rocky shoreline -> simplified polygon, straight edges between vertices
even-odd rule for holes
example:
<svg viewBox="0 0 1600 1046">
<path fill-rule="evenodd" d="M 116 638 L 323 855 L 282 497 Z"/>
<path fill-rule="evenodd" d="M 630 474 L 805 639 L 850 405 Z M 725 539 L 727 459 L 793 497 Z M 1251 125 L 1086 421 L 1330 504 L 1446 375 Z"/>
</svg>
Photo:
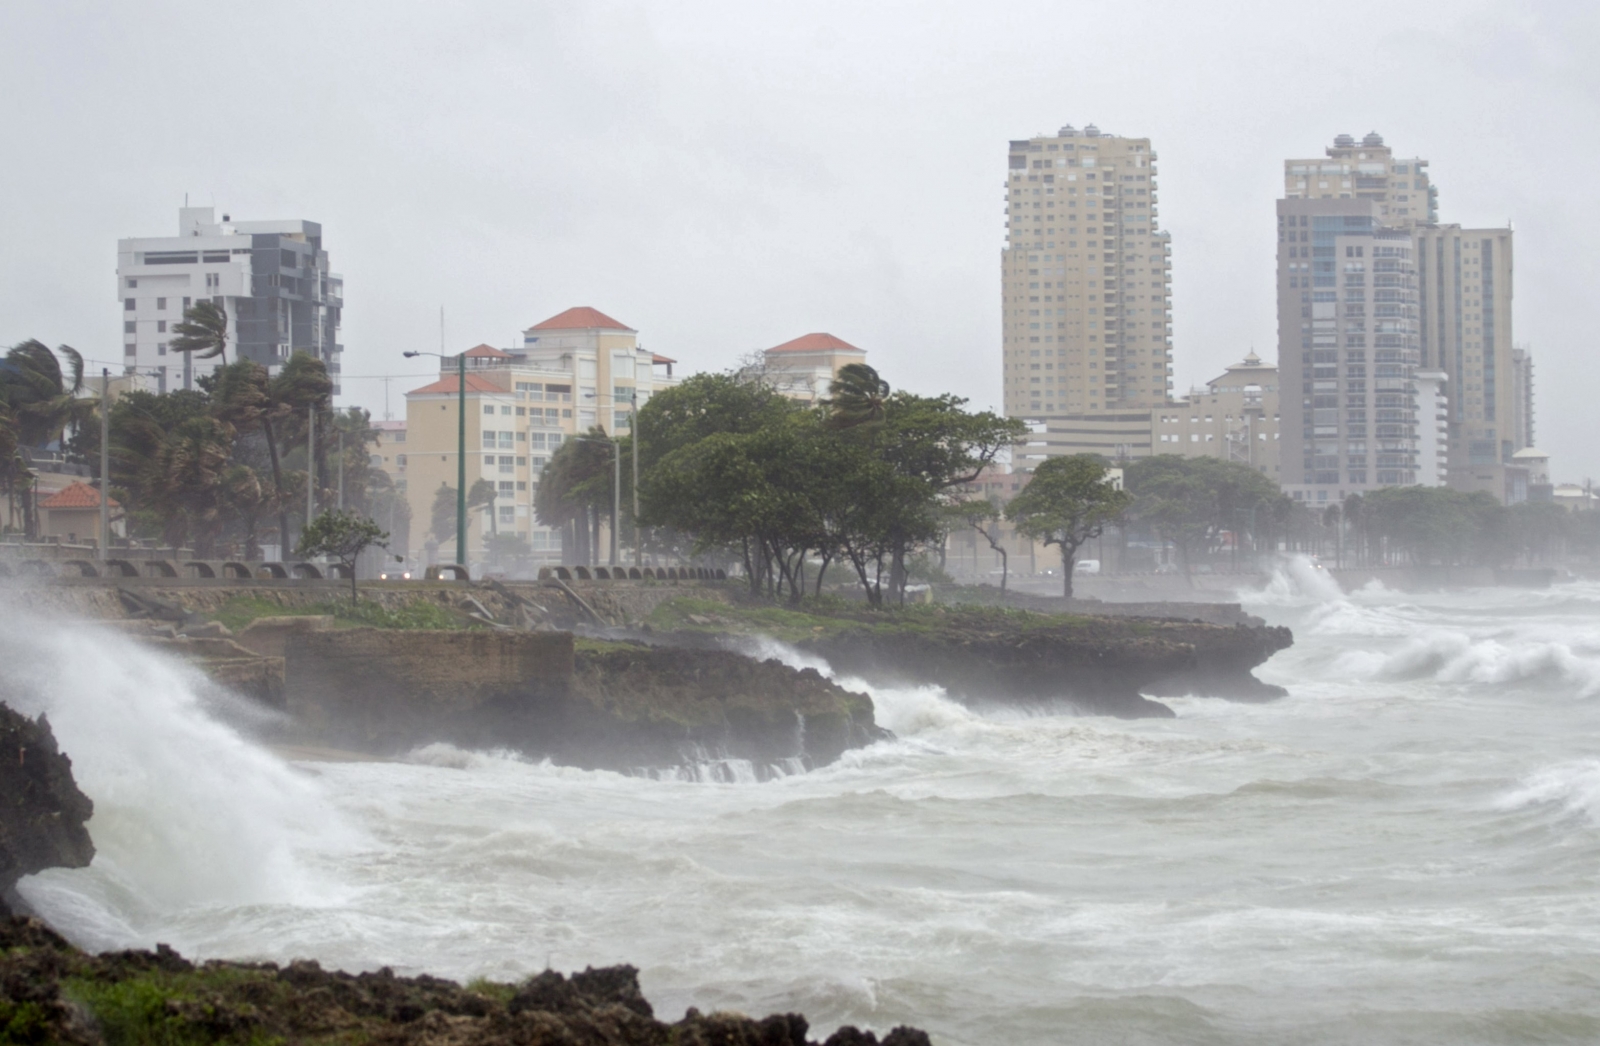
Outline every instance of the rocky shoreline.
<svg viewBox="0 0 1600 1046">
<path fill-rule="evenodd" d="M 705 1014 L 692 1009 L 674 1024 L 659 1020 L 642 994 L 634 967 L 590 968 L 567 976 L 548 970 L 518 984 L 479 982 L 466 986 L 432 976 L 400 977 L 388 969 L 358 974 L 325 971 L 315 962 L 274 963 L 190 962 L 168 947 L 91 955 L 81 951 L 35 919 L 0 918 L 0 1042 L 102 1046 L 125 1043 L 330 1044 L 367 1043 L 397 1046 L 668 1046 L 819 1046 L 808 1039 L 809 1023 L 799 1014 L 772 1015 L 759 1020 L 727 1011 Z M 899 1026 L 882 1038 L 849 1025 L 834 1032 L 820 1046 L 930 1046 L 926 1033 Z"/>
</svg>

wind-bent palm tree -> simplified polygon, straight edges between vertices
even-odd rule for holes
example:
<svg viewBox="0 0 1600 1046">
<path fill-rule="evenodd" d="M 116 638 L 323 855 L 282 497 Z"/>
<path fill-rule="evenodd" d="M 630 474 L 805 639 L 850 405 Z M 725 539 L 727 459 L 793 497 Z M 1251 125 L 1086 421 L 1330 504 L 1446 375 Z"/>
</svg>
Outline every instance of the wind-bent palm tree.
<svg viewBox="0 0 1600 1046">
<path fill-rule="evenodd" d="M 41 448 L 60 439 L 67 428 L 76 426 L 92 418 L 98 408 L 98 399 L 82 397 L 84 364 L 81 354 L 64 344 L 54 352 L 41 342 L 31 338 L 11 348 L 0 362 L 0 404 L 19 448 Z M 31 537 L 35 528 L 31 473 L 19 453 L 0 458 L 0 476 L 9 491 L 23 491 L 25 530 Z M 67 358 L 70 364 L 70 380 L 55 352 Z"/>
<path fill-rule="evenodd" d="M 823 402 L 830 410 L 830 424 L 838 428 L 850 428 L 880 425 L 884 419 L 885 407 L 890 391 L 890 385 L 881 378 L 875 369 L 865 364 L 853 363 L 842 367 L 829 386 L 830 398 Z"/>
<path fill-rule="evenodd" d="M 304 433 L 309 433 L 309 418 L 314 414 L 319 416 L 329 408 L 333 385 L 322 360 L 307 352 L 296 351 L 267 386 L 268 402 L 267 422 L 279 433 L 287 429 L 291 434 L 299 425 L 305 425 Z M 287 509 L 285 503 L 279 510 L 280 527 L 283 531 L 282 546 L 286 556 L 291 546 L 287 530 Z M 326 439 L 318 439 L 325 453 Z"/>
<path fill-rule="evenodd" d="M 201 299 L 185 311 L 183 319 L 173 327 L 177 337 L 170 343 L 170 347 L 177 352 L 193 354 L 192 358 L 205 359 L 220 357 L 226 365 L 227 318 L 224 310 L 208 299 Z"/>
</svg>

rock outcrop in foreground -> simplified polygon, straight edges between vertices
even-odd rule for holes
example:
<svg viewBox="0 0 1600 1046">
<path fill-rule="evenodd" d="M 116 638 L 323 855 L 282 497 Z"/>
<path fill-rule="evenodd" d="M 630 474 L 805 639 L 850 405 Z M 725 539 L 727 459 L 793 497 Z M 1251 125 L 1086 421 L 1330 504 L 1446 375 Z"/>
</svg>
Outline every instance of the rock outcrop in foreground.
<svg viewBox="0 0 1600 1046">
<path fill-rule="evenodd" d="M 356 975 L 325 971 L 313 961 L 287 965 L 210 962 L 197 966 L 166 947 L 89 956 L 33 919 L 0 921 L 0 1042 L 74 1044 L 82 1046 L 127 1042 L 176 1043 L 362 1043 L 433 1046 L 812 1046 L 805 1018 L 791 1013 L 757 1020 L 739 1014 L 690 1012 L 673 1025 L 657 1020 L 639 988 L 636 969 L 626 966 L 586 970 L 568 977 L 549 970 L 518 985 L 475 983 L 468 988 L 432 976 L 400 977 L 387 970 Z M 929 1046 L 927 1034 L 898 1027 L 882 1038 L 848 1026 L 827 1037 L 823 1046 Z"/>
<path fill-rule="evenodd" d="M 0 918 L 5 917 L 13 886 L 19 878 L 53 867 L 87 867 L 94 855 L 94 848 L 85 824 L 94 811 L 92 801 L 80 791 L 73 780 L 70 759 L 60 752 L 45 716 L 33 721 L 0 703 Z M 4 1021 L 0 1019 L 0 1042 L 6 1041 Z"/>
</svg>

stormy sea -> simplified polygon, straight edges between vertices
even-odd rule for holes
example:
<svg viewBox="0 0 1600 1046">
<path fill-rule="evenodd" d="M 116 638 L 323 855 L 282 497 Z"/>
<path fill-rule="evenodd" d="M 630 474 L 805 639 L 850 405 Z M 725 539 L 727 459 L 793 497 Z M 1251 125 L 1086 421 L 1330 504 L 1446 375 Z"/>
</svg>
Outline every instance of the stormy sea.
<svg viewBox="0 0 1600 1046">
<path fill-rule="evenodd" d="M 13 621 L 0 628 L 0 653 L 39 701 L 95 807 L 93 867 L 26 878 L 20 893 L 55 926 L 91 950 L 168 942 L 190 957 L 318 958 L 324 966 L 514 979 L 544 969 L 632 962 L 659 1015 L 672 1021 L 686 1008 L 803 1012 L 822 1035 L 839 1024 L 923 1026 L 942 1044 L 1592 1043 L 1600 1040 L 1600 584 L 1403 594 L 1374 585 L 1348 593 L 1301 564 L 1242 597 L 1251 612 L 1293 628 L 1297 642 L 1257 672 L 1291 694 L 1266 705 L 1177 697 L 1172 721 L 974 713 L 930 689 L 867 689 L 896 739 L 853 752 L 831 767 L 758 783 L 748 767 L 711 763 L 674 781 L 561 768 L 508 754 L 429 746 L 398 762 L 296 762 L 248 740 L 261 713 L 213 692 L 188 670 L 114 637 L 95 642 Z M 821 666 L 774 645 L 775 656 Z"/>
</svg>

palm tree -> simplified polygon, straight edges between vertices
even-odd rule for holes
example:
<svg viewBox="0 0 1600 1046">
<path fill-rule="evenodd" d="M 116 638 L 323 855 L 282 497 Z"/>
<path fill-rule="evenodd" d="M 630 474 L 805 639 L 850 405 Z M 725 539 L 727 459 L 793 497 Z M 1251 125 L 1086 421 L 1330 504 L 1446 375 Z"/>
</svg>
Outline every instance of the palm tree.
<svg viewBox="0 0 1600 1046">
<path fill-rule="evenodd" d="M 839 428 L 850 428 L 881 425 L 884 419 L 886 403 L 890 392 L 890 385 L 881 378 L 875 369 L 865 364 L 853 363 L 842 367 L 829 386 L 830 398 L 822 402 L 830 409 L 830 424 Z"/>
<path fill-rule="evenodd" d="M 298 419 L 307 417 L 314 408 L 317 415 L 326 409 L 332 393 L 332 383 L 328 376 L 325 363 L 303 350 L 293 354 L 280 371 L 266 386 L 267 408 L 262 418 L 274 467 L 274 477 L 279 493 L 278 517 L 280 530 L 280 546 L 283 554 L 288 556 L 290 547 L 288 526 L 287 499 L 283 497 L 275 433 L 287 427 L 292 431 Z"/>
<path fill-rule="evenodd" d="M 32 338 L 11 348 L 0 362 L 0 401 L 18 447 L 39 449 L 61 438 L 65 430 L 93 417 L 99 400 L 78 396 L 83 388 L 84 361 L 78 352 L 65 344 L 55 350 L 70 361 L 70 382 L 55 352 Z M 31 538 L 36 528 L 32 495 L 32 475 L 22 455 L 14 453 L 0 460 L 0 473 L 9 491 L 23 491 L 25 530 Z"/>
<path fill-rule="evenodd" d="M 175 325 L 174 330 L 177 336 L 169 345 L 175 351 L 194 355 L 190 358 L 207 359 L 220 357 L 226 365 L 227 318 L 224 310 L 208 299 L 201 299 L 185 311 L 183 319 Z"/>
</svg>

